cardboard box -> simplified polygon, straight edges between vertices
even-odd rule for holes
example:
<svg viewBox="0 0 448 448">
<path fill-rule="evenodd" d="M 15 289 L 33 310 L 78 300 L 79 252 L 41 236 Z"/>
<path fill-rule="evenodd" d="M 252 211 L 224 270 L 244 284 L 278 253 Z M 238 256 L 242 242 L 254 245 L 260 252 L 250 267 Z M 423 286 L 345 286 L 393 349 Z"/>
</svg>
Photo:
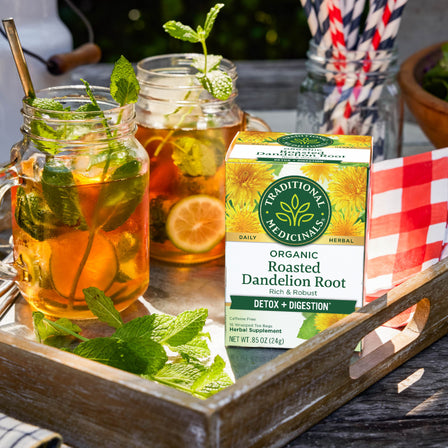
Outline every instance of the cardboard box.
<svg viewBox="0 0 448 448">
<path fill-rule="evenodd" d="M 226 159 L 226 345 L 241 346 L 293 348 L 363 305 L 363 291 L 368 180 L 372 149 L 372 137 L 302 134 L 239 132 L 233 140 Z"/>
</svg>

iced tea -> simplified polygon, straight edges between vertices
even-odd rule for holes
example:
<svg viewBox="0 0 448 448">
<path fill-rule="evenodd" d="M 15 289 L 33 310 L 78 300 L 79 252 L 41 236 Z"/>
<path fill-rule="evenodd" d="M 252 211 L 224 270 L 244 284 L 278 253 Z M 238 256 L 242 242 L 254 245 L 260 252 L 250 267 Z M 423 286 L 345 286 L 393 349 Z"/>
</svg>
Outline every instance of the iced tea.
<svg viewBox="0 0 448 448">
<path fill-rule="evenodd" d="M 198 263 L 218 258 L 224 254 L 224 201 L 225 197 L 224 186 L 224 160 L 227 149 L 235 134 L 244 127 L 242 121 L 236 125 L 202 130 L 194 129 L 151 129 L 139 125 L 136 136 L 146 149 L 150 158 L 150 239 L 151 257 L 176 263 Z M 181 208 L 175 205 L 183 201 L 183 215 Z"/>
<path fill-rule="evenodd" d="M 24 178 L 21 185 L 12 189 L 13 223 L 15 266 L 18 271 L 18 284 L 26 300 L 36 309 L 47 315 L 80 319 L 92 316 L 84 299 L 83 289 L 94 286 L 105 292 L 112 300 L 119 311 L 124 309 L 146 290 L 148 283 L 148 225 L 141 225 L 148 217 L 148 174 L 105 182 L 91 182 L 81 177 L 77 185 L 57 186 Z M 66 204 L 79 204 L 79 209 L 70 209 L 70 205 L 66 205 L 65 223 L 54 212 L 55 204 L 51 204 L 53 187 L 54 197 L 71 198 Z"/>
</svg>

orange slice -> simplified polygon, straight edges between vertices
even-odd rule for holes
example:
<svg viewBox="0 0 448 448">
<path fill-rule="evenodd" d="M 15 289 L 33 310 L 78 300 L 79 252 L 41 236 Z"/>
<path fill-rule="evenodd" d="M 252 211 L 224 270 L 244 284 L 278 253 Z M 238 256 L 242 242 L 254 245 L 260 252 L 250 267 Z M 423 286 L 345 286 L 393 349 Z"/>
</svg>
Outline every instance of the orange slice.
<svg viewBox="0 0 448 448">
<path fill-rule="evenodd" d="M 50 271 L 54 287 L 61 296 L 69 298 L 77 272 L 86 251 L 89 236 L 87 232 L 83 232 L 77 231 L 64 234 L 50 240 L 51 248 L 52 252 L 50 260 Z M 118 271 L 118 262 L 114 246 L 102 233 L 98 232 L 95 236 L 93 242 L 89 255 L 79 278 L 74 295 L 74 300 L 84 300 L 82 289 L 94 286 L 104 291 L 110 287 Z"/>
<path fill-rule="evenodd" d="M 221 241 L 225 234 L 225 209 L 222 201 L 214 197 L 206 195 L 194 195 L 183 199 L 173 206 L 168 215 L 166 225 L 167 233 L 172 243 L 178 248 L 189 253 L 201 253 L 209 251 Z"/>
</svg>

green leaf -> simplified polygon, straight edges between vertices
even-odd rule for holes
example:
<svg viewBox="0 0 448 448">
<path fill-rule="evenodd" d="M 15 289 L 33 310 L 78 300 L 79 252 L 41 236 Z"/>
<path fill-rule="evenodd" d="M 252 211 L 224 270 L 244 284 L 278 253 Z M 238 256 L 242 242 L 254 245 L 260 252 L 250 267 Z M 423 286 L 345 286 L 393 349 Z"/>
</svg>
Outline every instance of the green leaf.
<svg viewBox="0 0 448 448">
<path fill-rule="evenodd" d="M 137 101 L 140 87 L 131 63 L 122 55 L 116 62 L 111 75 L 110 90 L 112 97 L 122 106 L 126 104 L 134 103 Z"/>
<path fill-rule="evenodd" d="M 205 370 L 205 367 L 197 364 L 192 364 L 184 362 L 178 362 L 176 363 L 171 363 L 166 365 L 152 377 L 152 379 L 169 386 L 191 393 L 191 387 L 198 377 L 199 378 Z"/>
<path fill-rule="evenodd" d="M 112 181 L 104 185 L 104 191 L 102 197 L 101 208 L 98 219 L 99 226 L 106 231 L 114 230 L 124 224 L 132 214 L 140 203 L 148 186 L 149 180 L 148 175 L 139 175 L 141 167 L 141 163 L 135 160 L 131 160 L 116 169 L 111 177 Z"/>
<path fill-rule="evenodd" d="M 316 329 L 314 320 L 316 314 L 314 313 L 306 313 L 308 314 L 303 323 L 301 327 L 297 336 L 297 338 L 305 339 L 309 339 L 317 334 L 318 334 L 318 330 Z"/>
<path fill-rule="evenodd" d="M 117 329 L 113 336 L 125 340 L 129 340 L 135 338 L 147 339 L 150 338 L 157 342 L 161 341 L 167 333 L 171 325 L 175 318 L 172 316 L 161 314 L 153 314 L 151 315 L 143 316 L 133 319 Z"/>
<path fill-rule="evenodd" d="M 171 351 L 176 351 L 187 361 L 200 361 L 207 358 L 210 354 L 210 349 L 208 345 L 207 340 L 204 339 L 204 335 L 200 334 L 187 343 L 176 347 L 170 347 Z"/>
<path fill-rule="evenodd" d="M 201 308 L 193 311 L 186 311 L 180 314 L 173 320 L 168 328 L 166 333 L 161 342 L 173 347 L 186 344 L 187 343 L 198 335 L 202 330 L 208 314 L 208 309 Z"/>
<path fill-rule="evenodd" d="M 103 291 L 95 287 L 91 287 L 83 289 L 84 296 L 90 311 L 102 321 L 115 328 L 120 328 L 123 324 L 122 318 L 119 313 L 115 308 L 111 299 L 105 295 Z"/>
<path fill-rule="evenodd" d="M 215 22 L 217 16 L 221 8 L 225 6 L 223 5 L 225 4 L 219 3 L 217 4 L 211 8 L 207 15 L 204 26 L 205 36 L 206 39 L 209 35 L 212 29 Z"/>
<path fill-rule="evenodd" d="M 126 342 L 127 346 L 143 360 L 147 363 L 140 373 L 150 375 L 154 374 L 162 368 L 168 360 L 166 352 L 162 345 L 154 341 L 149 338 L 135 337 L 136 338 L 120 339 Z"/>
<path fill-rule="evenodd" d="M 201 364 L 196 363 L 176 362 L 178 363 L 167 364 L 151 378 L 156 381 L 194 395 L 203 399 L 234 383 L 229 376 L 223 370 L 225 364 L 221 357 L 218 355 L 211 366 L 207 368 Z"/>
<path fill-rule="evenodd" d="M 130 347 L 127 342 L 114 338 L 101 337 L 89 340 L 78 345 L 73 352 L 74 354 L 129 372 L 139 374 L 144 373 L 147 367 L 147 361 L 143 355 L 135 350 L 135 347 Z"/>
<path fill-rule="evenodd" d="M 81 210 L 77 191 L 72 173 L 64 164 L 62 161 L 52 158 L 47 160 L 43 170 L 41 183 L 45 199 L 53 213 L 66 225 L 73 227 L 85 227 L 85 222 Z"/>
<path fill-rule="evenodd" d="M 222 56 L 214 55 L 208 55 L 207 58 L 202 54 L 198 54 L 193 56 L 192 62 L 192 66 L 196 68 L 199 72 L 205 73 L 206 67 L 209 72 L 218 68 L 222 60 Z M 207 62 L 207 67 L 206 65 Z"/>
<path fill-rule="evenodd" d="M 231 77 L 226 73 L 220 70 L 213 70 L 205 74 L 198 74 L 197 76 L 202 85 L 206 89 L 216 98 L 220 100 L 226 100 L 231 94 L 233 89 L 233 85 Z"/>
<path fill-rule="evenodd" d="M 27 98 L 27 103 L 31 106 L 40 109 L 48 111 L 64 111 L 64 108 L 62 104 L 58 101 L 54 99 L 50 98 L 38 98 L 34 97 L 36 98 Z"/>
<path fill-rule="evenodd" d="M 217 355 L 214 360 L 213 364 L 195 380 L 191 387 L 192 393 L 201 397 L 202 398 L 206 398 L 216 393 L 229 385 L 233 384 L 232 380 L 226 372 L 224 372 L 225 364 L 224 360 L 218 355 Z"/>
<path fill-rule="evenodd" d="M 223 359 L 218 355 L 217 355 L 214 360 L 211 366 L 199 377 L 195 381 L 192 386 L 192 391 L 197 391 L 203 389 L 210 383 L 214 381 L 221 373 L 225 367 L 225 363 Z"/>
<path fill-rule="evenodd" d="M 173 37 L 181 40 L 186 41 L 193 43 L 197 43 L 200 41 L 197 33 L 189 26 L 185 25 L 179 22 L 172 20 L 167 22 L 163 26 L 164 30 Z"/>
<path fill-rule="evenodd" d="M 39 342 L 59 348 L 68 347 L 73 341 L 73 333 L 78 334 L 81 332 L 80 327 L 74 324 L 69 320 L 65 318 L 59 319 L 54 323 L 45 318 L 44 314 L 41 312 L 33 312 L 33 322 L 35 334 Z"/>
<path fill-rule="evenodd" d="M 16 196 L 15 213 L 15 218 L 17 225 L 35 239 L 41 241 L 56 236 L 61 230 L 61 223 L 50 209 L 45 201 L 37 192 L 33 190 L 27 193 L 21 185 L 17 190 Z"/>
<path fill-rule="evenodd" d="M 82 114 L 86 113 L 95 112 L 100 112 L 101 110 L 97 105 L 90 103 L 86 103 L 82 105 L 75 111 L 81 113 L 81 117 L 82 119 Z"/>
<path fill-rule="evenodd" d="M 173 141 L 173 147 L 172 158 L 174 163 L 184 175 L 191 176 L 210 176 L 214 175 L 223 162 L 225 155 L 225 148 L 222 141 L 220 142 L 204 138 L 200 139 L 189 137 L 181 137 Z"/>
</svg>

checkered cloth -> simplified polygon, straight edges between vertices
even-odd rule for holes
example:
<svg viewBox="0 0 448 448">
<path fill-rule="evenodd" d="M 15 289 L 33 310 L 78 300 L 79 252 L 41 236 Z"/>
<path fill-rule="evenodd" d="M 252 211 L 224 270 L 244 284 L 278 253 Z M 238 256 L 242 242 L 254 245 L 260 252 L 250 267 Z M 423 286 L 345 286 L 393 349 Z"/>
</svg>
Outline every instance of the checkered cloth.
<svg viewBox="0 0 448 448">
<path fill-rule="evenodd" d="M 436 263 L 447 255 L 448 167 L 448 147 L 408 157 L 383 161 L 373 164 L 371 172 L 371 197 L 370 220 L 368 226 L 367 260 L 366 267 L 366 301 L 373 300 L 417 273 Z"/>
<path fill-rule="evenodd" d="M 62 441 L 62 437 L 57 433 L 41 428 L 21 422 L 4 414 L 0 413 L 0 448 L 57 448 L 61 447 Z"/>
</svg>

